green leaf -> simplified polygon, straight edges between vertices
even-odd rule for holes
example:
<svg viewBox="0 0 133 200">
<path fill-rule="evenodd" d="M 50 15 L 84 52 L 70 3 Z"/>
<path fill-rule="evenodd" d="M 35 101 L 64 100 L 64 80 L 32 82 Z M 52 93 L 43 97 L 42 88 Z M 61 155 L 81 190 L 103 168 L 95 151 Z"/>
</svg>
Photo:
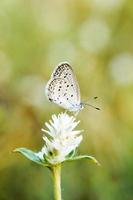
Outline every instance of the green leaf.
<svg viewBox="0 0 133 200">
<path fill-rule="evenodd" d="M 96 164 L 100 166 L 100 164 L 93 156 L 83 155 L 78 155 L 80 156 L 76 156 L 71 158 L 68 158 L 64 161 L 71 161 L 78 160 L 87 159 L 94 162 Z"/>
<path fill-rule="evenodd" d="M 46 162 L 41 160 L 39 156 L 34 152 L 26 148 L 18 148 L 13 151 L 14 152 L 19 152 L 20 153 L 30 160 L 38 164 L 45 166 L 49 166 L 47 162 L 46 164 Z"/>
<path fill-rule="evenodd" d="M 75 150 L 72 150 L 66 157 L 66 159 L 69 159 L 73 157 L 75 153 Z"/>
</svg>

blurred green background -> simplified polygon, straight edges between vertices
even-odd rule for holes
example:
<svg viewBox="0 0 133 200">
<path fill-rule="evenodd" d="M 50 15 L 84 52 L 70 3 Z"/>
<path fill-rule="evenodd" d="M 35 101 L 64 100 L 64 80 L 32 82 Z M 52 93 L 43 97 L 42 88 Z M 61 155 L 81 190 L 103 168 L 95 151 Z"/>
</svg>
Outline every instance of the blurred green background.
<svg viewBox="0 0 133 200">
<path fill-rule="evenodd" d="M 53 113 L 58 113 L 64 110 L 47 101 L 44 92 L 44 87 L 50 76 L 55 66 L 62 61 L 68 61 L 72 66 L 77 76 L 79 84 L 81 89 L 82 99 L 86 99 L 90 98 L 91 103 L 101 108 L 100 112 L 87 107 L 77 116 L 81 121 L 79 129 L 84 129 L 83 138 L 79 153 L 93 155 L 101 162 L 101 167 L 98 167 L 93 164 L 86 161 L 69 163 L 64 165 L 62 173 L 62 194 L 64 200 L 133 200 L 133 0 L 54 0 L 56 1 L 48 0 L 1 0 L 0 3 L 0 200 L 53 200 L 52 178 L 48 169 L 38 166 L 19 155 L 11 153 L 17 147 L 26 147 L 36 151 L 40 150 L 43 144 L 41 129 Z M 98 95 L 99 99 L 93 102 L 91 98 Z"/>
</svg>

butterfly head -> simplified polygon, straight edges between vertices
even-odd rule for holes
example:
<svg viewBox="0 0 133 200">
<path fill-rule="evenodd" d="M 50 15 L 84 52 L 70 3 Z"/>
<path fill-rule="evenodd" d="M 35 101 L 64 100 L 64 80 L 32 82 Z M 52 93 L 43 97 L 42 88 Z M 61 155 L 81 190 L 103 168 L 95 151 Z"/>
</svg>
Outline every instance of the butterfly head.
<svg viewBox="0 0 133 200">
<path fill-rule="evenodd" d="M 80 104 L 80 110 L 84 109 L 85 105 L 82 101 Z"/>
</svg>

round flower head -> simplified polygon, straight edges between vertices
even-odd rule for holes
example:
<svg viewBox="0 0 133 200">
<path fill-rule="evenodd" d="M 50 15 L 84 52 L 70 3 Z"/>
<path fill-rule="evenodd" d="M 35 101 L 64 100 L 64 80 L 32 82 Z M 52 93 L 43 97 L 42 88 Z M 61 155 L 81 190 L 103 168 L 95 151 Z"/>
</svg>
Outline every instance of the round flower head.
<svg viewBox="0 0 133 200">
<path fill-rule="evenodd" d="M 42 160 L 43 159 L 45 158 L 49 163 L 54 164 L 60 163 L 63 162 L 70 153 L 74 152 L 74 151 L 79 145 L 82 139 L 82 135 L 80 135 L 81 131 L 77 130 L 74 130 L 75 128 L 79 123 L 79 121 L 76 121 L 76 118 L 65 113 L 62 113 L 57 116 L 55 115 L 56 114 L 52 115 L 52 120 L 49 121 L 49 123 L 45 123 L 45 124 L 48 129 L 49 130 L 45 130 L 43 129 L 41 130 L 47 134 L 47 137 L 45 134 L 43 137 L 45 144 L 41 151 L 38 154 Z"/>
</svg>

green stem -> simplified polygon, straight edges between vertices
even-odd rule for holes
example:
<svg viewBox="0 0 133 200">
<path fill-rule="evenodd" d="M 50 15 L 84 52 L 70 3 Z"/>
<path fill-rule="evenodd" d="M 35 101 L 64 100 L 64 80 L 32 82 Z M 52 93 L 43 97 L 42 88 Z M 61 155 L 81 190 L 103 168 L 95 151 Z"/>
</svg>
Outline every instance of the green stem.
<svg viewBox="0 0 133 200">
<path fill-rule="evenodd" d="M 53 166 L 52 169 L 53 173 L 54 187 L 54 199 L 57 200 L 61 200 L 61 165 L 59 164 L 60 165 Z"/>
</svg>

